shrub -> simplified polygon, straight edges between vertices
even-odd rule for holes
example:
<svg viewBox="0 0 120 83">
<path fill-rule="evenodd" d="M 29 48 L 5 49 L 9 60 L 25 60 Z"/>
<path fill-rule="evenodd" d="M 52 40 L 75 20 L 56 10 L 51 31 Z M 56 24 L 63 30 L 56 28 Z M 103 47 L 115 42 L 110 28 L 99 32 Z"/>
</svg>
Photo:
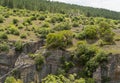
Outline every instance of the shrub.
<svg viewBox="0 0 120 83">
<path fill-rule="evenodd" d="M 77 37 L 79 39 L 86 39 L 84 38 L 90 39 L 94 39 L 98 38 L 97 27 L 93 25 L 89 25 L 85 27 L 83 31 L 78 34 Z"/>
<path fill-rule="evenodd" d="M 48 28 L 49 26 L 50 28 L 50 24 L 46 22 L 44 23 L 43 23 L 42 27 Z"/>
<path fill-rule="evenodd" d="M 29 19 L 25 19 L 23 23 L 23 25 L 27 26 L 32 24 L 31 20 L 28 18 Z"/>
<path fill-rule="evenodd" d="M 7 43 L 3 43 L 1 44 L 0 45 L 0 51 L 9 51 L 9 45 L 8 47 Z"/>
<path fill-rule="evenodd" d="M 19 30 L 17 29 L 18 28 L 13 25 L 12 25 L 8 27 L 7 32 L 8 34 L 19 35 Z"/>
<path fill-rule="evenodd" d="M 16 24 L 20 21 L 18 19 L 14 18 L 13 20 L 13 24 Z"/>
<path fill-rule="evenodd" d="M 77 45 L 77 47 L 74 53 L 74 60 L 76 63 L 77 64 L 78 64 L 83 67 L 84 70 L 83 69 L 82 74 L 84 72 L 84 76 L 87 77 L 91 77 L 93 73 L 93 71 L 94 73 L 97 67 L 98 69 L 98 66 L 104 62 L 108 61 L 107 60 L 107 54 L 103 51 L 98 48 L 98 47 L 86 44 L 86 42 L 79 42 Z"/>
<path fill-rule="evenodd" d="M 51 48 L 55 49 L 56 48 L 63 49 L 72 44 L 72 40 L 73 36 L 71 31 L 60 31 L 62 32 L 55 33 L 51 33 L 47 35 L 46 46 L 47 48 Z"/>
<path fill-rule="evenodd" d="M 3 23 L 4 19 L 3 16 L 0 16 L 0 23 Z"/>
<path fill-rule="evenodd" d="M 37 20 L 37 17 L 35 16 L 34 16 L 30 17 L 30 19 L 31 21 L 36 20 Z"/>
<path fill-rule="evenodd" d="M 75 27 L 79 27 L 79 23 L 77 22 L 73 22 L 72 26 Z"/>
<path fill-rule="evenodd" d="M 55 25 L 54 29 L 57 31 L 68 30 L 72 29 L 71 28 L 71 25 L 68 23 L 60 23 L 56 25 Z"/>
<path fill-rule="evenodd" d="M 2 32 L 1 34 L 0 32 L 0 39 L 8 39 L 8 38 L 7 34 Z"/>
<path fill-rule="evenodd" d="M 21 52 L 23 48 L 23 43 L 21 41 L 17 41 L 16 43 L 15 41 L 15 49 L 16 51 L 20 51 Z"/>
<path fill-rule="evenodd" d="M 5 19 L 6 18 L 9 18 L 9 14 L 4 14 Z"/>
<path fill-rule="evenodd" d="M 88 78 L 87 80 L 86 78 L 86 83 L 95 83 L 95 80 L 92 78 Z"/>
<path fill-rule="evenodd" d="M 37 66 L 37 70 L 40 70 L 41 69 L 41 65 L 44 63 L 45 59 L 41 54 L 36 54 L 35 57 L 35 62 Z"/>
<path fill-rule="evenodd" d="M 21 80 L 17 79 L 16 79 L 12 76 L 10 76 L 6 78 L 5 83 L 23 83 Z"/>
<path fill-rule="evenodd" d="M 23 29 L 24 27 L 22 24 L 18 26 L 18 29 Z"/>
<path fill-rule="evenodd" d="M 42 83 L 86 83 L 84 78 L 75 79 L 77 78 L 76 77 L 74 74 L 70 74 L 68 78 L 62 75 L 51 75 L 53 74 L 49 75 L 42 80 Z"/>
<path fill-rule="evenodd" d="M 108 23 L 104 22 L 100 22 L 99 25 L 99 33 L 101 34 L 99 34 L 102 40 L 106 42 L 113 42 L 114 38 L 114 34 L 115 36 L 114 31 L 113 33 L 111 27 Z"/>
<path fill-rule="evenodd" d="M 45 20 L 46 17 L 43 15 L 42 15 L 37 18 L 40 20 Z"/>
<path fill-rule="evenodd" d="M 50 33 L 54 31 L 49 28 L 39 28 L 39 30 L 38 28 L 36 32 L 40 34 L 40 38 L 46 38 L 46 36 Z"/>
<path fill-rule="evenodd" d="M 69 70 L 74 66 L 73 62 L 71 62 L 65 61 L 62 66 L 62 67 L 65 71 L 67 74 Z"/>
<path fill-rule="evenodd" d="M 23 34 L 20 35 L 21 40 L 22 39 L 26 39 L 27 37 L 27 35 L 23 33 Z"/>
<path fill-rule="evenodd" d="M 97 67 L 98 69 L 98 66 L 102 63 L 107 61 L 107 54 L 102 51 L 98 51 L 96 54 L 96 56 L 95 56 L 88 61 L 85 66 L 86 66 L 85 71 L 87 74 L 87 76 L 92 76 L 93 72 L 97 71 L 96 70 Z"/>
<path fill-rule="evenodd" d="M 16 83 L 16 79 L 15 78 L 11 76 L 12 77 L 7 77 L 5 81 L 5 83 Z"/>
<path fill-rule="evenodd" d="M 60 15 L 56 15 L 58 16 L 53 16 L 50 21 L 52 23 L 59 22 L 63 22 L 64 21 L 64 17 Z"/>
</svg>

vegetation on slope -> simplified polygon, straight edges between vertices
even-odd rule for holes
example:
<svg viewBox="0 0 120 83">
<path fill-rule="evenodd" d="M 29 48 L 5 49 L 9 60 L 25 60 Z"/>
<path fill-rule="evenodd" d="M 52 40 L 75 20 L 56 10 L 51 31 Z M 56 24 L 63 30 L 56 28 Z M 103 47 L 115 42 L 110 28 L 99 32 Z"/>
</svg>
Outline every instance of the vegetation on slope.
<svg viewBox="0 0 120 83">
<path fill-rule="evenodd" d="M 47 11 L 55 13 L 63 13 L 63 14 L 65 13 L 71 15 L 77 15 L 84 14 L 89 17 L 89 16 L 98 17 L 102 17 L 114 19 L 120 19 L 120 14 L 119 12 L 109 11 L 111 10 L 100 9 L 96 8 L 86 7 L 75 5 L 71 5 L 63 3 L 56 2 L 52 2 L 47 0 L 33 0 L 35 1 L 31 0 L 18 0 L 20 1 L 16 0 L 0 0 L 0 4 L 3 6 L 6 6 L 12 8 L 20 8 L 24 9 L 25 7 L 25 9 L 34 10 Z"/>
<path fill-rule="evenodd" d="M 48 75 L 44 80 L 43 78 L 43 83 L 54 82 L 58 81 L 61 83 L 65 81 L 66 83 L 70 82 L 79 83 L 94 83 L 94 79 L 92 79 L 92 76 L 98 66 L 102 65 L 102 63 L 107 61 L 107 53 L 106 53 L 100 49 L 105 49 L 105 51 L 111 51 L 110 48 L 106 49 L 105 46 L 117 46 L 115 42 L 119 42 L 120 38 L 119 39 L 120 35 L 117 31 L 120 27 L 120 20 L 106 19 L 107 18 L 97 17 L 90 17 L 88 13 L 87 16 L 84 15 L 85 11 L 80 11 L 80 14 L 76 15 L 77 13 L 72 12 L 72 10 L 75 11 L 79 11 L 74 9 L 75 8 L 79 9 L 80 6 L 71 5 L 60 3 L 54 2 L 50 2 L 46 3 L 44 0 L 39 3 L 36 3 L 38 4 L 42 3 L 42 5 L 38 6 L 30 6 L 36 4 L 32 0 L 27 0 L 22 1 L 22 0 L 18 3 L 13 0 L 1 0 L 0 3 L 5 6 L 7 6 L 12 8 L 14 9 L 10 9 L 6 7 L 1 7 L 0 5 L 0 15 L 1 13 L 0 20 L 0 52 L 4 52 L 8 53 L 10 48 L 14 47 L 16 52 L 17 51 L 22 52 L 24 45 L 23 43 L 26 42 L 44 40 L 45 42 L 44 47 L 48 50 L 50 49 L 67 51 L 71 52 L 69 59 L 65 59 L 65 57 L 62 57 L 61 68 L 59 72 L 58 70 L 58 75 Z M 42 54 L 34 54 L 29 56 L 34 60 L 35 60 L 37 69 L 39 70 L 41 69 L 41 65 L 44 64 L 45 56 L 44 58 Z M 80 72 L 75 75 L 71 75 L 69 76 L 73 78 L 69 78 L 68 71 L 74 67 L 83 68 Z M 5 82 L 11 83 L 13 82 L 19 83 L 23 82 L 16 79 L 12 77 L 8 77 Z M 51 6 L 53 8 L 58 8 L 57 10 L 48 8 L 46 7 Z M 15 43 L 10 44 L 10 41 L 15 41 Z M 30 11 L 32 10 L 42 10 L 40 11 Z M 68 6 L 71 10 L 67 11 Z M 116 50 L 120 47 L 117 47 L 113 49 Z M 27 8 L 25 9 L 16 9 L 18 8 Z M 119 14 L 114 12 L 116 17 L 117 14 Z M 50 13 L 52 12 L 57 12 L 55 13 Z M 30 9 L 31 10 L 26 10 L 26 9 Z M 111 17 L 109 18 L 113 18 L 115 17 Z M 26 3 L 23 2 L 26 1 Z M 10 1 L 9 3 L 7 2 Z M 51 4 L 53 5 L 48 5 Z M 32 8 L 35 7 L 37 8 Z"/>
</svg>

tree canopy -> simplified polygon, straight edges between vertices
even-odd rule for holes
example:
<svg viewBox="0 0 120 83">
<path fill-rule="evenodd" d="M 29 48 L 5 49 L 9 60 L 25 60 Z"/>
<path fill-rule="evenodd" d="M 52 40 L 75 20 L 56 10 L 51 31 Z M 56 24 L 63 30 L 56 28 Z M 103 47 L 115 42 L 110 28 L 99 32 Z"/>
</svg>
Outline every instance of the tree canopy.
<svg viewBox="0 0 120 83">
<path fill-rule="evenodd" d="M 16 0 L 0 0 L 0 5 L 5 6 L 12 8 L 19 8 L 33 10 L 47 11 L 55 13 L 61 13 L 66 14 L 64 13 L 71 15 L 79 15 L 83 14 L 89 17 L 89 16 L 98 17 L 103 17 L 107 18 L 118 19 L 119 21 L 120 17 L 120 12 L 111 11 L 109 10 L 96 8 L 88 7 L 81 6 L 75 5 L 71 4 L 73 5 L 58 2 L 54 2 L 46 0 L 18 0 L 20 1 Z"/>
</svg>

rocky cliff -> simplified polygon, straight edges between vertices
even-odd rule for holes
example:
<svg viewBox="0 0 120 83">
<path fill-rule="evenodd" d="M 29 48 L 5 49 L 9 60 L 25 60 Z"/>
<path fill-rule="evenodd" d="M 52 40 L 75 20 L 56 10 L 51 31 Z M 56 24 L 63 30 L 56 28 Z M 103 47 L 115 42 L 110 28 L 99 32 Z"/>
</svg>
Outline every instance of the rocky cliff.
<svg viewBox="0 0 120 83">
<path fill-rule="evenodd" d="M 43 48 L 42 49 L 43 42 L 42 44 L 40 40 L 39 42 L 31 42 L 24 45 L 23 50 L 22 52 L 17 52 L 13 49 L 10 50 L 9 53 L 1 53 L 0 56 L 0 83 L 4 83 L 5 77 L 11 75 L 15 75 L 16 78 L 20 78 L 25 82 L 23 83 L 28 83 L 32 82 L 32 81 L 36 83 L 40 83 L 43 78 L 49 74 L 56 74 L 57 70 L 60 68 L 61 60 L 60 62 L 61 57 L 65 56 L 67 58 L 69 57 L 70 53 L 66 51 L 58 50 L 47 50 Z M 96 72 L 93 73 L 93 78 L 95 78 L 96 82 L 97 83 L 106 83 L 104 82 L 113 83 L 119 83 L 120 81 L 120 55 L 113 55 L 111 54 L 108 59 L 108 63 L 106 63 L 102 65 L 97 68 Z M 42 66 L 40 71 L 37 71 L 35 62 L 34 61 L 34 60 L 29 57 L 29 53 L 38 53 L 36 52 L 41 52 L 46 58 L 45 57 L 45 62 Z M 70 70 L 70 73 L 72 73 L 76 72 L 81 69 L 75 68 L 74 68 Z"/>
</svg>

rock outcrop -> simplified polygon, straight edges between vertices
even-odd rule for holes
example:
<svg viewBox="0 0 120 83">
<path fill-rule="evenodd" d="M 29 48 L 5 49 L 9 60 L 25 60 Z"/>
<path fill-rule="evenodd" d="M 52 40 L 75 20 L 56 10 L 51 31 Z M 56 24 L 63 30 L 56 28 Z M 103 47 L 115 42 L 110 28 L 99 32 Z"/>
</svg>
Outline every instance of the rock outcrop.
<svg viewBox="0 0 120 83">
<path fill-rule="evenodd" d="M 95 71 L 97 72 L 94 72 L 93 77 L 94 78 L 96 79 L 96 83 L 107 83 L 105 82 L 110 83 L 120 83 L 120 55 L 118 54 L 116 55 L 110 55 L 108 59 L 108 63 L 107 64 L 103 64 L 105 65 L 100 67 Z"/>
<path fill-rule="evenodd" d="M 5 76 L 4 77 L 4 78 L 0 79 L 0 83 L 4 83 L 6 76 L 12 75 L 13 74 L 18 78 L 22 79 L 24 83 L 29 83 L 31 82 L 40 83 L 42 79 L 48 75 L 49 74 L 56 74 L 57 71 L 60 67 L 61 63 L 60 58 L 64 56 L 66 58 L 68 58 L 70 54 L 69 52 L 60 50 L 47 50 L 43 48 L 43 49 L 41 48 L 43 44 L 39 41 L 40 42 L 32 42 L 25 44 L 25 45 L 22 52 L 17 52 L 13 49 L 10 49 L 9 53 L 1 53 L 0 56 L 0 77 Z M 96 71 L 96 72 L 93 73 L 93 77 L 96 81 L 96 83 L 120 83 L 120 55 L 113 55 L 111 54 L 108 59 L 108 63 L 106 63 L 103 65 L 98 67 Z M 27 55 L 30 53 L 38 53 L 36 52 L 40 53 L 39 52 L 45 57 L 45 63 L 42 65 L 41 70 L 37 71 L 36 66 L 36 65 L 33 59 L 32 59 Z M 80 68 L 73 68 L 72 70 L 71 68 L 69 72 L 72 73 L 80 71 Z"/>
</svg>

